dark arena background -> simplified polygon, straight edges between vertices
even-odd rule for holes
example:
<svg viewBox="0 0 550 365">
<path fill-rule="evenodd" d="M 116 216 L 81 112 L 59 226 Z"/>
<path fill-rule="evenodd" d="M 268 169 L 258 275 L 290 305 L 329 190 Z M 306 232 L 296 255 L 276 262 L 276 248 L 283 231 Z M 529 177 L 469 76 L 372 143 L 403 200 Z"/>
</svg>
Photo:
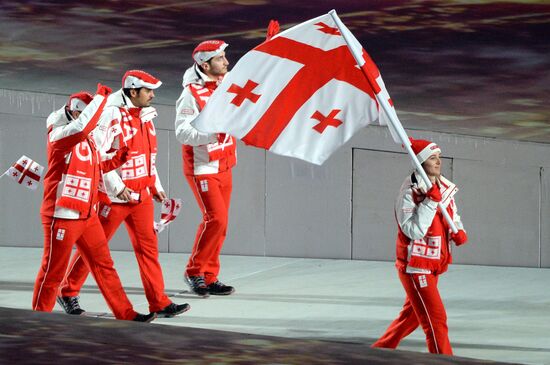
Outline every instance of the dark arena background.
<svg viewBox="0 0 550 365">
<path fill-rule="evenodd" d="M 547 1 L 428 1 L 361 0 L 329 1 L 206 0 L 202 1 L 95 1 L 89 4 L 78 1 L 5 1 L 0 6 L 2 40 L 0 54 L 2 88 L 60 93 L 75 83 L 91 88 L 97 80 L 118 83 L 122 72 L 138 66 L 146 70 L 154 70 L 165 85 L 159 92 L 159 98 L 173 101 L 180 92 L 180 73 L 189 63 L 190 54 L 196 44 L 205 39 L 218 38 L 226 40 L 231 46 L 227 53 L 232 62 L 265 39 L 265 30 L 270 19 L 276 19 L 286 28 L 334 9 L 367 50 L 380 69 L 405 127 L 539 142 L 550 142 L 547 102 L 550 98 L 550 48 L 547 41 L 550 6 Z"/>
</svg>

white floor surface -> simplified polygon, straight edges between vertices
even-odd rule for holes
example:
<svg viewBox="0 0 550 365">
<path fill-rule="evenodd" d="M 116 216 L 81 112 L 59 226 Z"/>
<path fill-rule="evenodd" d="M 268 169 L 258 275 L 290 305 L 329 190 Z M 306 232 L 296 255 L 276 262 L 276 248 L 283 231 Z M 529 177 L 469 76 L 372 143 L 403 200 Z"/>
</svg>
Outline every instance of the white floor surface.
<svg viewBox="0 0 550 365">
<path fill-rule="evenodd" d="M 221 280 L 236 287 L 236 293 L 230 296 L 202 299 L 190 294 L 183 280 L 183 271 L 188 254 L 160 254 L 167 292 L 176 303 L 187 302 L 192 306 L 190 311 L 176 318 L 156 320 L 153 325 L 157 323 L 277 336 L 359 342 L 368 346 L 380 335 L 397 315 L 404 301 L 404 293 L 391 262 L 231 256 L 222 256 Z M 451 343 L 456 356 L 529 364 L 550 364 L 550 270 L 521 268 L 453 265 L 440 281 L 440 290 L 446 306 Z M 30 310 L 34 280 L 41 260 L 41 249 L 0 247 L 0 306 Z M 148 311 L 133 252 L 112 252 L 115 266 L 131 300 L 138 312 Z M 89 278 L 81 294 L 81 306 L 89 312 L 107 313 L 108 309 L 93 280 Z M 419 329 L 400 344 L 400 349 L 426 352 L 423 332 Z"/>
</svg>

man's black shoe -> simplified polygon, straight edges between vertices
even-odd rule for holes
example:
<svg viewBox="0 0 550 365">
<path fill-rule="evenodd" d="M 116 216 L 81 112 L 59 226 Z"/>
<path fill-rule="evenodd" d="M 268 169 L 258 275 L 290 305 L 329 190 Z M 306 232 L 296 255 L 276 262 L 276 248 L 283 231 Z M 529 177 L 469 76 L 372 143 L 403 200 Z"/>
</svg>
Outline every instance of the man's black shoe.
<svg viewBox="0 0 550 365">
<path fill-rule="evenodd" d="M 74 315 L 80 315 L 85 312 L 84 310 L 80 308 L 79 301 L 79 297 L 77 296 L 73 296 L 65 297 L 57 296 L 57 302 L 64 310 L 67 314 Z"/>
<path fill-rule="evenodd" d="M 191 291 L 199 296 L 204 297 L 204 298 L 209 296 L 209 291 L 203 276 L 189 276 L 185 275 L 185 279 L 191 290 Z"/>
<path fill-rule="evenodd" d="M 150 322 L 157 318 L 157 314 L 155 312 L 151 312 L 153 313 L 145 314 L 137 313 L 137 314 L 132 321 L 149 323 Z"/>
<path fill-rule="evenodd" d="M 189 310 L 191 308 L 189 304 L 185 303 L 183 304 L 179 304 L 171 303 L 160 311 L 155 312 L 159 318 L 170 318 L 185 312 Z"/>
<path fill-rule="evenodd" d="M 233 293 L 234 293 L 235 289 L 234 287 L 226 285 L 219 281 L 216 281 L 216 282 L 209 284 L 207 287 L 209 294 L 214 295 L 229 295 Z"/>
</svg>

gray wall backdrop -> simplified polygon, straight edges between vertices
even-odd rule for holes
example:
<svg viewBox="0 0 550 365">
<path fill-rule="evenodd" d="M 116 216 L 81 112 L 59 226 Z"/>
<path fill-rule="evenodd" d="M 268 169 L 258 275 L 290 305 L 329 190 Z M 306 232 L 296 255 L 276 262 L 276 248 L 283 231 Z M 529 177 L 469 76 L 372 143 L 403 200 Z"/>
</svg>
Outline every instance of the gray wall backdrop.
<svg viewBox="0 0 550 365">
<path fill-rule="evenodd" d="M 228 237 L 223 250 L 223 254 L 374 260 L 393 260 L 396 230 L 393 212 L 394 199 L 404 178 L 411 171 L 411 164 L 399 145 L 394 144 L 385 127 L 369 126 L 360 132 L 320 167 L 239 144 L 239 164 L 234 170 L 234 184 Z M 469 244 L 454 250 L 455 263 L 534 267 L 550 267 L 550 224 L 546 218 L 550 213 L 550 145 L 417 131 L 409 131 L 410 136 L 433 140 L 443 148 L 445 174 L 460 186 L 457 202 L 470 239 Z M 4 171 L 24 153 L 45 166 L 45 120 L 49 113 L 63 105 L 67 96 L 0 89 L 0 170 Z M 177 220 L 158 236 L 161 252 L 190 252 L 201 214 L 182 174 L 180 146 L 173 133 L 174 109 L 172 105 L 157 105 L 159 116 L 156 120 L 159 145 L 158 167 L 163 184 L 170 197 L 181 197 L 184 201 L 184 206 Z M 4 177 L 0 182 L 0 246 L 38 247 L 42 246 L 42 230 L 39 214 L 42 190 L 30 191 Z M 126 230 L 122 227 L 110 244 L 114 250 L 131 250 Z"/>
</svg>

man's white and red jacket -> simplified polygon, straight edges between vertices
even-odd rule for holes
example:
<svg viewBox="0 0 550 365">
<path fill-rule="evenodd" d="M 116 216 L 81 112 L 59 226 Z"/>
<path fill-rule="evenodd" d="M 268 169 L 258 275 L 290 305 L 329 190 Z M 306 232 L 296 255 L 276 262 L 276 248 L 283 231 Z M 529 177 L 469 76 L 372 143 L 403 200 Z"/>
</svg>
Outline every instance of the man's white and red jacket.
<svg viewBox="0 0 550 365">
<path fill-rule="evenodd" d="M 183 169 L 185 175 L 197 175 L 214 174 L 225 171 L 233 167 L 237 162 L 235 138 L 225 134 L 213 134 L 203 133 L 194 128 L 191 123 L 198 115 L 217 86 L 217 81 L 211 79 L 206 75 L 195 64 L 184 72 L 182 84 L 184 88 L 176 104 L 175 134 L 178 141 L 182 143 Z"/>
<path fill-rule="evenodd" d="M 102 152 L 108 152 L 126 146 L 128 150 L 128 160 L 117 169 L 103 175 L 103 183 L 100 189 L 106 192 L 113 203 L 127 203 L 116 197 L 127 187 L 136 192 L 146 191 L 151 194 L 155 194 L 164 190 L 160 181 L 156 167 L 157 145 L 156 131 L 153 120 L 157 115 L 156 109 L 152 107 L 139 108 L 134 106 L 129 98 L 123 94 L 122 88 L 109 96 L 109 97 L 96 129 L 92 133 L 92 137 Z"/>
<path fill-rule="evenodd" d="M 398 231 L 396 252 L 397 256 L 396 265 L 400 271 L 410 273 L 443 273 L 452 261 L 450 241 L 450 228 L 438 208 L 438 203 L 426 197 L 426 186 L 422 179 L 415 172 L 406 178 L 401 187 L 399 195 L 396 201 L 395 212 L 398 225 Z M 439 185 L 442 196 L 441 202 L 448 212 L 459 230 L 464 228 L 457 210 L 454 196 L 458 190 L 455 184 L 440 175 Z"/>
<path fill-rule="evenodd" d="M 67 219 L 84 219 L 96 214 L 97 210 L 99 180 L 103 170 L 108 171 L 114 168 L 122 162 L 120 153 L 100 154 L 89 134 L 96 126 L 106 103 L 106 97 L 97 94 L 77 119 L 73 119 L 64 107 L 50 114 L 47 120 L 48 133 L 47 138 L 48 170 L 44 178 L 44 195 L 40 213 L 45 216 Z"/>
</svg>

